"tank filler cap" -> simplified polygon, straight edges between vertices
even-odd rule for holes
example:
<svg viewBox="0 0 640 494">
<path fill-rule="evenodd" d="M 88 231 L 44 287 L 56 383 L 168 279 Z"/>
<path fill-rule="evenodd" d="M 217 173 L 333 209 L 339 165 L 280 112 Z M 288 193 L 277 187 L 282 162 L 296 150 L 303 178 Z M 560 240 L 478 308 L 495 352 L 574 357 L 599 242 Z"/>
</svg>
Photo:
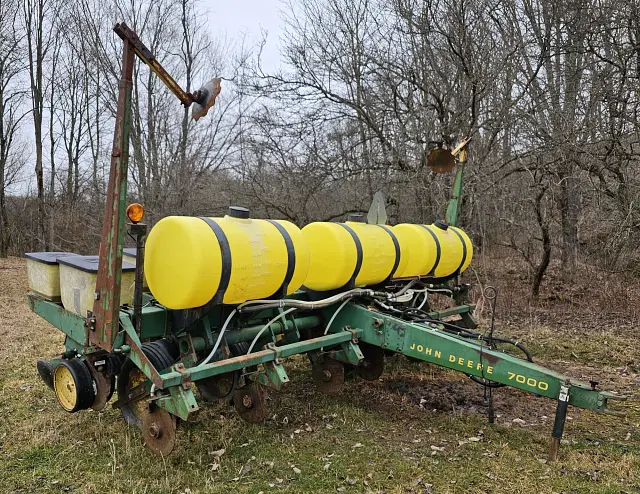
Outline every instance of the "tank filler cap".
<svg viewBox="0 0 640 494">
<path fill-rule="evenodd" d="M 352 222 L 364 223 L 367 221 L 366 220 L 363 214 L 359 213 L 350 213 L 347 218 L 347 221 Z"/>
<path fill-rule="evenodd" d="M 445 221 L 439 219 L 434 222 L 434 224 L 435 226 L 442 230 L 447 230 L 449 226 Z"/>
<path fill-rule="evenodd" d="M 249 219 L 250 217 L 250 213 L 248 209 L 240 206 L 230 206 L 228 212 L 228 214 L 230 217 L 242 219 Z"/>
</svg>

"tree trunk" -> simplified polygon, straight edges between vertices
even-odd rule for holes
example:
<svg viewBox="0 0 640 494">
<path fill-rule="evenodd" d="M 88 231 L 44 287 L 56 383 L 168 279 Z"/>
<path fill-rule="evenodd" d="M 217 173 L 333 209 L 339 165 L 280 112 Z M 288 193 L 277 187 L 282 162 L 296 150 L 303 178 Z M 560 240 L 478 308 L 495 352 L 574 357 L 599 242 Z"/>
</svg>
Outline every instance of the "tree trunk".
<svg viewBox="0 0 640 494">
<path fill-rule="evenodd" d="M 532 294 L 533 298 L 538 298 L 541 284 L 544 276 L 549 265 L 551 257 L 551 241 L 549 231 L 549 225 L 542 211 L 542 202 L 546 189 L 542 189 L 535 197 L 534 206 L 537 221 L 541 231 L 542 237 L 542 245 L 543 251 L 541 259 L 536 268 L 532 288 Z"/>
<path fill-rule="evenodd" d="M 5 171 L 4 169 L 4 165 L 0 157 L 0 258 L 6 258 L 8 255 L 9 240 L 8 223 L 8 217 L 6 207 L 4 176 Z"/>
<path fill-rule="evenodd" d="M 559 203 L 561 215 L 562 239 L 562 269 L 564 278 L 569 281 L 573 278 L 577 264 L 578 258 L 578 221 L 581 209 L 580 192 L 580 186 L 578 178 L 573 175 L 573 168 L 570 164 L 566 164 L 563 168 L 564 173 L 561 176 L 561 190 Z"/>
</svg>

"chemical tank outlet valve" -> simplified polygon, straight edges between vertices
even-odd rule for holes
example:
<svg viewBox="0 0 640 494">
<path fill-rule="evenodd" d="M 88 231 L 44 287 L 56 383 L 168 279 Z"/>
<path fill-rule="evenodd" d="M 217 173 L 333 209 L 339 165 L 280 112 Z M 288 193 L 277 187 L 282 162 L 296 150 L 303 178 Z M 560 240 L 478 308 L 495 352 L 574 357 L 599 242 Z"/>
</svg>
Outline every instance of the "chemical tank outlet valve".
<svg viewBox="0 0 640 494">
<path fill-rule="evenodd" d="M 449 226 L 445 221 L 439 219 L 434 222 L 434 224 L 435 226 L 442 230 L 447 230 Z"/>
<path fill-rule="evenodd" d="M 365 223 L 366 221 L 364 215 L 360 213 L 350 213 L 347 218 L 347 221 L 352 222 Z"/>
<path fill-rule="evenodd" d="M 228 212 L 228 214 L 230 217 L 242 219 L 249 219 L 250 217 L 250 213 L 248 209 L 243 207 L 237 206 L 230 206 Z"/>
</svg>

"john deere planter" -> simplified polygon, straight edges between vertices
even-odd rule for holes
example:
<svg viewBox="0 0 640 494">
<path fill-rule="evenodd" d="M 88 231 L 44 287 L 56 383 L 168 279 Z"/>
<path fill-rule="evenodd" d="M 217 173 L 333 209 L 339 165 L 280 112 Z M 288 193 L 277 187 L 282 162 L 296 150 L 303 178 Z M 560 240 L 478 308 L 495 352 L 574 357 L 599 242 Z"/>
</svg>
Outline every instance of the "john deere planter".
<svg viewBox="0 0 640 494">
<path fill-rule="evenodd" d="M 558 401 L 552 458 L 557 450 L 568 405 L 608 413 L 608 400 L 623 398 L 535 364 L 521 343 L 478 333 L 472 314 L 475 307 L 467 302 L 468 285 L 459 283 L 459 276 L 473 260 L 472 242 L 456 223 L 468 139 L 451 151 L 439 145 L 434 163 L 458 168 L 446 219 L 429 225 L 411 224 L 385 225 L 386 214 L 378 196 L 368 216 L 352 215 L 343 223 L 312 223 L 300 229 L 288 221 L 251 218 L 249 210 L 233 206 L 224 217 L 168 217 L 159 221 L 148 234 L 140 204 L 125 207 L 133 63 L 137 55 L 186 106 L 194 104 L 194 118 L 204 117 L 221 89 L 217 79 L 192 94 L 182 90 L 128 26 L 119 23 L 114 29 L 124 43 L 121 83 L 100 254 L 94 258 L 65 253 L 29 253 L 30 308 L 67 335 L 63 354 L 38 362 L 38 373 L 53 390 L 61 407 L 68 412 L 104 408 L 115 392 L 114 404 L 127 422 L 140 427 L 143 440 L 156 454 L 169 455 L 176 442 L 176 419 L 192 420 L 201 406 L 199 401 L 229 400 L 246 421 L 259 422 L 267 415 L 266 390 L 282 388 L 289 380 L 283 363 L 291 355 L 308 354 L 317 388 L 333 394 L 344 385 L 345 365 L 364 379 L 376 379 L 382 374 L 385 356 L 395 353 L 462 372 L 486 387 L 511 386 Z M 437 310 L 431 304 L 434 292 L 452 299 L 449 309 Z M 123 264 L 124 230 L 137 241 Z M 511 345 L 515 352 L 498 351 L 497 346 Z"/>
</svg>

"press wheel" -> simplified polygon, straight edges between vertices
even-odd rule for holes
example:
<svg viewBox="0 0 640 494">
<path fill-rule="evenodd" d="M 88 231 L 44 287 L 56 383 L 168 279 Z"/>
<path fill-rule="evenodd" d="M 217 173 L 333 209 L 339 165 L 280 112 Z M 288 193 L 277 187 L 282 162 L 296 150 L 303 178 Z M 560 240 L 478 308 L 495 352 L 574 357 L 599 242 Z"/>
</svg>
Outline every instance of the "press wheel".
<svg viewBox="0 0 640 494">
<path fill-rule="evenodd" d="M 53 374 L 53 389 L 59 404 L 65 410 L 71 413 L 91 407 L 96 397 L 96 390 L 94 381 L 89 370 L 83 361 L 77 358 L 66 360 L 62 360 L 56 367 Z"/>
<path fill-rule="evenodd" d="M 312 375 L 318 390 L 326 394 L 331 395 L 337 394 L 343 389 L 345 374 L 344 365 L 340 362 L 331 358 L 325 357 L 322 362 L 317 362 L 312 368 Z"/>
<path fill-rule="evenodd" d="M 151 411 L 147 411 L 142 415 L 141 424 L 142 433 L 145 444 L 150 450 L 159 456 L 168 456 L 174 448 L 176 440 L 176 418 L 165 410 L 156 407 Z"/>
<path fill-rule="evenodd" d="M 242 419 L 250 423 L 259 423 L 263 421 L 268 414 L 267 397 L 266 389 L 260 384 L 252 381 L 251 383 L 235 391 L 233 395 L 233 405 Z"/>
</svg>

